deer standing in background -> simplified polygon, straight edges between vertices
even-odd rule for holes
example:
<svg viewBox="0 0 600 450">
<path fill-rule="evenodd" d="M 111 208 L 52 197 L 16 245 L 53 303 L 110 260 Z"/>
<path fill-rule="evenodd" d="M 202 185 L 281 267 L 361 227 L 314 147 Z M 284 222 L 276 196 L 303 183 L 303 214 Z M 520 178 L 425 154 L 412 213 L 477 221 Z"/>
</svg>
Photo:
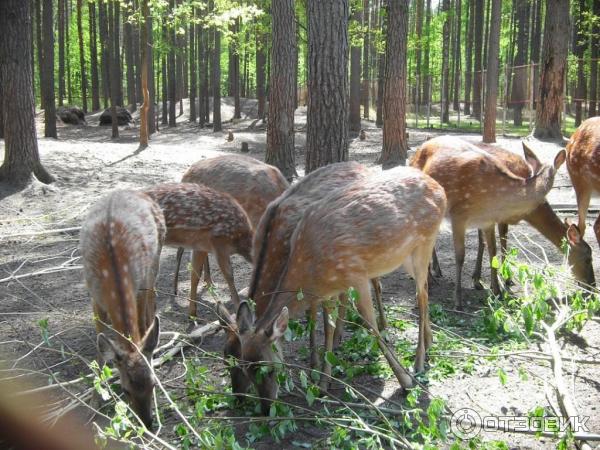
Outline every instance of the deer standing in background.
<svg viewBox="0 0 600 450">
<path fill-rule="evenodd" d="M 533 175 L 526 177 L 518 176 L 511 171 L 502 160 L 464 140 L 450 136 L 441 136 L 425 142 L 417 151 L 410 164 L 436 179 L 444 188 L 448 201 L 447 211 L 452 227 L 456 264 L 455 304 L 458 309 L 462 309 L 462 269 L 464 262 L 465 249 L 464 244 L 466 230 L 470 228 L 482 229 L 487 243 L 490 260 L 496 255 L 496 242 L 494 229 L 495 223 L 509 223 L 515 218 L 523 217 L 545 201 L 545 197 L 553 185 L 555 173 L 565 160 L 565 151 L 560 151 L 556 156 L 553 165 L 543 165 L 524 143 L 525 156 L 533 171 Z M 491 289 L 496 294 L 500 293 L 496 268 L 491 267 Z"/>
<path fill-rule="evenodd" d="M 195 162 L 183 175 L 182 182 L 201 184 L 230 195 L 239 203 L 246 212 L 254 229 L 256 229 L 262 215 L 270 202 L 274 200 L 289 187 L 289 183 L 277 168 L 251 157 L 240 155 L 223 155 Z M 184 249 L 180 247 L 177 253 L 177 261 L 174 280 L 174 291 L 177 295 L 178 275 Z M 204 267 L 204 280 L 206 284 L 213 285 L 207 258 L 204 264 L 199 267 L 198 278 Z"/>
<path fill-rule="evenodd" d="M 568 262 L 574 277 L 579 281 L 590 286 L 595 286 L 595 278 L 593 269 L 591 248 L 583 238 L 582 234 L 576 225 L 561 221 L 548 202 L 545 201 L 532 211 L 521 217 L 513 217 L 510 222 L 503 224 L 498 224 L 498 228 L 500 240 L 501 254 L 505 256 L 507 245 L 508 224 L 513 225 L 523 220 L 528 223 L 545 237 L 556 247 L 560 249 L 565 238 L 568 246 Z M 478 147 L 502 160 L 513 173 L 524 178 L 532 174 L 531 168 L 522 157 L 510 151 L 498 147 L 477 145 Z M 482 288 L 480 283 L 483 251 L 483 241 L 480 234 L 476 266 L 473 276 L 475 288 Z"/>
<path fill-rule="evenodd" d="M 571 137 L 566 147 L 567 157 L 567 167 L 576 196 L 578 207 L 578 224 L 582 237 L 585 233 L 587 212 L 593 194 L 600 192 L 600 117 L 593 117 L 584 121 L 577 129 Z M 600 246 L 600 215 L 594 223 L 593 229 L 597 240 Z"/>
<path fill-rule="evenodd" d="M 239 305 L 240 301 L 236 290 L 230 258 L 231 254 L 239 254 L 251 263 L 251 256 L 253 229 L 247 214 L 235 199 L 229 195 L 199 184 L 185 183 L 163 183 L 143 191 L 158 203 L 163 212 L 167 228 L 165 245 L 192 249 L 192 269 L 189 311 L 191 316 L 196 316 L 197 308 L 197 288 L 202 266 L 208 254 L 213 253 L 228 285 L 235 305 Z"/>
<path fill-rule="evenodd" d="M 152 399 L 155 381 L 151 367 L 152 355 L 159 339 L 159 321 L 155 314 L 155 298 L 154 285 L 159 267 L 160 254 L 165 234 L 165 222 L 159 207 L 146 195 L 133 191 L 116 191 L 99 200 L 91 209 L 82 226 L 80 234 L 80 247 L 86 283 L 91 295 L 97 332 L 98 362 L 101 368 L 104 362 L 114 362 L 119 371 L 122 388 L 133 410 L 148 428 L 152 428 Z"/>
<path fill-rule="evenodd" d="M 446 200 L 443 188 L 432 178 L 415 169 L 399 167 L 354 182 L 333 192 L 322 200 L 308 207 L 292 235 L 288 260 L 279 262 L 284 266 L 278 285 L 262 315 L 255 322 L 246 301 L 241 303 L 234 320 L 221 305 L 220 318 L 238 335 L 241 346 L 241 369 L 256 386 L 261 398 L 263 412 L 268 413 L 271 401 L 277 397 L 278 386 L 275 372 L 271 371 L 257 380 L 256 373 L 262 361 L 269 363 L 281 359 L 279 340 L 286 330 L 289 317 L 297 317 L 309 308 L 312 303 L 321 304 L 327 314 L 333 306 L 327 300 L 345 291 L 352 286 L 358 293 L 357 309 L 378 340 L 379 344 L 401 385 L 406 388 L 412 384 L 412 379 L 379 334 L 372 303 L 369 280 L 391 272 L 403 265 L 415 279 L 419 309 L 419 335 L 415 365 L 417 372 L 424 369 L 425 353 L 432 339 L 428 315 L 428 299 L 427 284 L 428 266 L 440 224 L 445 214 Z M 325 352 L 333 349 L 333 329 L 325 319 Z M 321 387 L 328 387 L 331 365 L 325 360 Z M 296 296 L 301 288 L 303 293 L 302 299 Z"/>
</svg>

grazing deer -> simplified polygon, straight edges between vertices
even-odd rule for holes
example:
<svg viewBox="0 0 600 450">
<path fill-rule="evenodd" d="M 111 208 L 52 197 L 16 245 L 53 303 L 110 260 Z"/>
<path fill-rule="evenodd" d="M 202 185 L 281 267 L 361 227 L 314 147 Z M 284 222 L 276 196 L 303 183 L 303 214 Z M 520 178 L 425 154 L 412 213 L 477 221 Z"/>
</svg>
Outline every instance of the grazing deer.
<svg viewBox="0 0 600 450">
<path fill-rule="evenodd" d="M 236 307 L 240 302 L 235 285 L 230 259 L 231 254 L 239 254 L 251 263 L 251 256 L 253 229 L 247 214 L 235 199 L 229 195 L 199 184 L 185 183 L 164 183 L 143 191 L 156 201 L 163 211 L 167 228 L 165 246 L 192 248 L 192 269 L 189 311 L 191 316 L 196 316 L 197 306 L 196 297 L 201 267 L 209 253 L 214 253 L 221 271 L 227 283 Z"/>
<path fill-rule="evenodd" d="M 80 231 L 80 247 L 86 283 L 91 295 L 97 332 L 98 361 L 101 367 L 104 362 L 114 362 L 119 370 L 122 388 L 133 410 L 149 429 L 152 425 L 152 399 L 155 382 L 151 366 L 152 354 L 159 340 L 159 321 L 155 314 L 155 298 L 154 285 L 159 267 L 160 254 L 165 234 L 165 222 L 159 207 L 147 196 L 139 192 L 129 191 L 115 191 L 97 202 L 91 209 Z"/>
<path fill-rule="evenodd" d="M 429 262 L 440 224 L 445 214 L 446 200 L 443 188 L 430 177 L 415 169 L 399 167 L 354 182 L 337 190 L 307 208 L 292 235 L 289 256 L 285 262 L 278 285 L 262 315 L 254 321 L 247 303 L 242 301 L 234 320 L 221 305 L 219 312 L 220 318 L 239 339 L 240 370 L 255 384 L 261 398 L 263 411 L 268 412 L 270 403 L 277 395 L 278 385 L 273 371 L 256 379 L 257 370 L 262 362 L 271 363 L 281 359 L 279 340 L 286 330 L 289 317 L 297 317 L 314 303 L 321 304 L 326 312 L 330 312 L 331 304 L 325 300 L 344 292 L 353 285 L 358 294 L 358 310 L 378 339 L 380 345 L 396 376 L 404 388 L 412 385 L 412 379 L 379 334 L 372 305 L 369 279 L 384 275 L 403 265 L 415 279 L 420 316 L 419 321 L 419 340 L 415 365 L 417 372 L 424 369 L 425 353 L 432 339 L 428 315 L 427 275 Z M 325 335 L 326 351 L 333 349 L 333 329 L 326 319 Z M 327 386 L 332 367 L 326 360 L 323 367 L 322 387 Z M 296 296 L 301 288 L 304 297 Z"/>
<path fill-rule="evenodd" d="M 239 155 L 223 155 L 195 162 L 183 175 L 182 182 L 202 184 L 216 190 L 231 195 L 242 207 L 246 212 L 254 229 L 258 228 L 258 223 L 268 204 L 286 190 L 289 184 L 278 168 L 251 157 Z M 174 280 L 174 291 L 177 295 L 178 275 L 184 249 L 180 247 L 177 253 L 177 261 Z M 198 277 L 204 267 L 204 280 L 208 285 L 212 284 L 207 258 L 205 263 L 199 267 Z"/>
<path fill-rule="evenodd" d="M 512 172 L 502 160 L 466 141 L 452 136 L 440 136 L 425 142 L 417 151 L 410 164 L 436 179 L 444 188 L 448 201 L 448 213 L 452 226 L 456 263 L 455 303 L 458 309 L 462 309 L 462 295 L 461 278 L 465 252 L 464 243 L 465 233 L 468 228 L 478 228 L 483 230 L 491 259 L 496 253 L 496 243 L 494 229 L 495 223 L 505 223 L 524 216 L 542 203 L 553 184 L 555 174 L 565 158 L 564 150 L 557 153 L 553 165 L 543 165 L 524 143 L 525 156 L 533 171 L 533 175 L 526 177 L 519 176 Z M 500 292 L 496 269 L 491 268 L 491 288 L 496 295 Z"/>
<path fill-rule="evenodd" d="M 600 117 L 593 117 L 584 121 L 572 135 L 566 147 L 567 157 L 567 167 L 576 195 L 578 207 L 578 224 L 582 237 L 585 233 L 587 212 L 593 194 L 600 192 Z M 600 215 L 594 223 L 593 229 L 597 240 L 600 245 Z"/>
<path fill-rule="evenodd" d="M 577 225 L 561 221 L 546 200 L 532 211 L 521 217 L 513 217 L 510 222 L 503 224 L 498 224 L 500 239 L 501 255 L 506 254 L 508 225 L 512 225 L 524 220 L 543 235 L 556 247 L 560 249 L 565 238 L 569 249 L 568 254 L 568 261 L 574 277 L 579 281 L 591 286 L 595 286 L 595 278 L 593 269 L 591 248 L 583 238 Z M 498 147 L 477 145 L 478 147 L 490 153 L 503 161 L 512 173 L 522 177 L 529 177 L 532 173 L 531 168 L 522 157 L 512 152 Z M 483 249 L 483 241 L 480 236 L 475 272 L 472 277 L 476 287 L 480 288 L 480 284 Z"/>
</svg>

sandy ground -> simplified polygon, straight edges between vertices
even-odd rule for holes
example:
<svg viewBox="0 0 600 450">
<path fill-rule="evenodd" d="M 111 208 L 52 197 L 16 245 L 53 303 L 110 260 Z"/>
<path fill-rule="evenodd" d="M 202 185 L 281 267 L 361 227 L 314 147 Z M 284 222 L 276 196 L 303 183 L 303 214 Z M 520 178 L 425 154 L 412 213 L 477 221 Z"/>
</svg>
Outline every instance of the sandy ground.
<svg viewBox="0 0 600 450">
<path fill-rule="evenodd" d="M 119 140 L 111 140 L 109 127 L 98 127 L 98 114 L 88 116 L 88 127 L 59 126 L 59 139 L 39 139 L 42 162 L 59 179 L 52 187 L 35 183 L 22 192 L 0 191 L 0 278 L 30 273 L 63 265 L 64 271 L 0 283 L 0 349 L 10 373 L 23 375 L 28 370 L 51 371 L 61 380 L 73 379 L 86 371 L 85 364 L 95 356 L 95 336 L 89 299 L 79 270 L 69 270 L 77 261 L 78 233 L 74 232 L 23 237 L 23 233 L 79 226 L 89 206 L 108 191 L 118 188 L 142 188 L 159 182 L 179 180 L 185 169 L 194 161 L 224 153 L 238 153 L 243 141 L 249 143 L 251 157 L 264 159 L 265 130 L 255 121 L 256 103 L 248 99 L 244 104 L 244 118 L 238 123 L 224 122 L 224 132 L 216 133 L 189 123 L 186 115 L 179 117 L 177 129 L 165 128 L 151 138 L 151 147 L 137 152 L 138 123 L 128 127 L 121 127 Z M 501 384 L 495 368 L 483 364 L 471 374 L 459 372 L 440 381 L 429 381 L 430 395 L 445 399 L 452 410 L 467 407 L 492 415 L 526 414 L 534 405 L 547 405 L 544 379 L 550 378 L 550 369 L 531 364 L 527 365 L 535 375 L 523 382 L 517 374 L 518 364 L 499 361 L 508 376 L 507 385 Z M 157 291 L 163 330 L 184 331 L 190 327 L 186 314 L 190 275 L 184 275 L 179 298 L 170 296 L 175 250 L 168 248 L 163 253 Z M 430 302 L 447 310 L 458 333 L 469 331 L 470 323 L 467 316 L 453 312 L 454 257 L 449 226 L 443 226 L 438 242 L 438 252 L 444 276 L 430 288 Z M 567 377 L 581 415 L 591 417 L 587 423 L 591 431 L 600 432 L 600 420 L 597 414 L 600 403 L 600 371 L 597 366 L 573 366 L 566 364 Z M 403 271 L 396 271 L 383 279 L 385 304 L 401 306 L 401 318 L 414 320 L 414 283 Z M 567 354 L 580 358 L 597 358 L 600 351 L 600 323 L 591 320 L 580 334 L 561 341 Z M 382 134 L 372 122 L 364 122 L 367 141 L 352 137 L 349 158 L 373 166 L 381 148 Z M 486 293 L 471 289 L 470 279 L 476 248 L 476 232 L 470 230 L 464 276 L 466 311 L 480 309 Z M 545 250 L 551 262 L 559 264 L 562 256 L 543 238 L 524 224 L 512 228 L 513 235 L 523 242 L 530 238 L 540 245 L 526 245 L 539 256 Z M 516 434 L 487 433 L 484 438 L 506 440 L 512 448 L 554 448 L 553 441 Z M 398 400 L 401 396 L 395 379 L 360 377 L 353 382 L 358 387 L 364 385 L 384 397 Z M 574 194 L 563 166 L 548 197 L 552 204 L 575 205 Z M 296 120 L 296 157 L 299 173 L 303 173 L 306 116 L 304 108 L 299 108 Z M 278 445 L 284 448 L 293 447 L 292 441 L 315 442 L 322 438 L 322 432 L 305 426 Z M 248 285 L 251 267 L 239 257 L 234 257 L 237 288 Z M 38 321 L 47 318 L 53 351 L 32 351 L 32 347 L 43 341 Z M 542 160 L 550 162 L 559 149 L 557 145 L 532 141 L 531 145 Z M 176 359 L 159 370 L 161 380 L 175 380 L 182 370 Z M 224 335 L 220 333 L 205 339 L 202 345 L 204 350 L 220 352 Z M 410 130 L 410 145 L 412 151 L 434 132 Z M 218 297 L 227 302 L 227 287 L 218 270 L 213 270 Z M 213 367 L 217 387 L 227 382 L 224 367 L 216 362 Z M 289 359 L 300 364 L 308 363 L 294 351 L 303 343 L 295 343 L 286 353 Z M 498 144 L 518 151 L 521 140 L 500 138 Z M 45 384 L 48 377 L 32 374 L 21 377 L 35 384 Z M 225 99 L 223 119 L 233 116 L 230 99 Z M 416 342 L 415 328 L 409 328 L 404 335 L 411 342 Z M 598 269 L 598 246 L 588 234 Z M 214 320 L 212 313 L 206 312 L 200 323 Z M 234 142 L 225 142 L 228 130 L 234 131 Z M 273 443 L 267 439 L 258 448 L 270 448 Z M 175 424 L 177 420 L 167 414 L 166 424 Z M 477 135 L 465 135 L 468 140 L 478 141 Z M 65 353 L 75 353 L 81 357 L 65 357 Z M 0 156 L 5 144 L 0 140 Z"/>
</svg>

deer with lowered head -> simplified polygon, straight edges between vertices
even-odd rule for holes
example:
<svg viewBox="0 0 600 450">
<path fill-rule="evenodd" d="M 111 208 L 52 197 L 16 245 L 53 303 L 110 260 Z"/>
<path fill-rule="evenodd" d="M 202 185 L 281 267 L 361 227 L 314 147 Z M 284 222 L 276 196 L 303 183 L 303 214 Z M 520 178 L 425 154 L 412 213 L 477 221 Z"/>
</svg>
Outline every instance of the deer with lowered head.
<svg viewBox="0 0 600 450">
<path fill-rule="evenodd" d="M 523 145 L 526 159 L 532 169 L 533 174 L 525 177 L 513 173 L 502 160 L 466 141 L 453 136 L 440 136 L 425 142 L 417 151 L 411 160 L 411 166 L 418 168 L 432 177 L 442 185 L 446 193 L 448 201 L 447 213 L 452 227 L 456 264 L 456 283 L 454 296 L 457 309 L 462 309 L 462 269 L 464 262 L 465 249 L 464 245 L 466 229 L 477 228 L 483 230 L 491 259 L 496 253 L 496 243 L 494 229 L 495 223 L 507 223 L 524 216 L 544 202 L 546 195 L 552 187 L 556 172 L 565 160 L 564 149 L 557 154 L 552 165 L 543 165 L 525 143 Z M 491 267 L 491 289 L 496 294 L 501 293 L 496 270 Z"/>
<path fill-rule="evenodd" d="M 86 283 L 91 295 L 97 333 L 98 362 L 101 367 L 106 362 L 114 362 L 119 371 L 121 386 L 131 407 L 148 429 L 152 427 L 152 399 L 155 381 L 151 367 L 152 355 L 159 339 L 159 321 L 155 313 L 155 298 L 154 285 L 159 267 L 160 254 L 165 234 L 165 224 L 162 212 L 156 203 L 143 193 L 132 191 L 116 191 L 99 200 L 91 209 L 82 226 L 80 234 L 80 247 Z"/>
<path fill-rule="evenodd" d="M 357 307 L 360 314 L 378 339 L 379 344 L 401 385 L 406 388 L 412 384 L 411 377 L 398 361 L 379 333 L 372 304 L 369 280 L 391 272 L 403 265 L 415 279 L 419 312 L 419 335 L 415 365 L 417 372 L 424 369 L 425 353 L 432 339 L 428 315 L 427 275 L 429 262 L 440 224 L 445 214 L 446 200 L 443 188 L 432 178 L 415 169 L 398 167 L 349 184 L 334 191 L 320 201 L 309 205 L 295 229 L 291 239 L 289 258 L 281 263 L 283 267 L 277 289 L 271 297 L 261 316 L 255 320 L 247 303 L 242 302 L 234 319 L 221 305 L 219 312 L 221 319 L 229 325 L 230 333 L 235 333 L 240 345 L 240 368 L 256 387 L 261 398 L 263 412 L 268 413 L 271 401 L 277 397 L 278 386 L 274 370 L 257 380 L 257 371 L 262 364 L 270 364 L 282 358 L 279 342 L 287 327 L 289 318 L 299 317 L 312 303 L 321 304 L 327 313 L 333 307 L 327 300 L 354 286 L 358 295 Z M 333 331 L 331 325 L 325 320 L 325 351 L 331 351 L 333 347 Z M 325 360 L 321 386 L 327 388 L 331 365 Z M 301 288 L 303 297 L 296 295 Z"/>
<path fill-rule="evenodd" d="M 274 200 L 289 187 L 289 183 L 277 167 L 267 164 L 252 157 L 242 155 L 228 154 L 198 161 L 192 164 L 182 177 L 182 183 L 196 183 L 230 195 L 240 204 L 247 214 L 254 229 L 256 229 L 262 215 L 270 202 Z M 177 295 L 178 275 L 184 248 L 180 247 L 177 253 L 177 261 L 174 280 L 174 290 Z M 204 280 L 206 284 L 213 285 L 207 258 L 198 270 L 204 270 Z"/>
</svg>

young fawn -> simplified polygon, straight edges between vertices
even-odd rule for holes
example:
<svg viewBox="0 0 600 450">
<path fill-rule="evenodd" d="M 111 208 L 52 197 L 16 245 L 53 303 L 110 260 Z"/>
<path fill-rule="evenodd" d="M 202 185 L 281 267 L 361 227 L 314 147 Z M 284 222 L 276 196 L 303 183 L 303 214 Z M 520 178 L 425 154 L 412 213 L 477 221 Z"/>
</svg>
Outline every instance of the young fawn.
<svg viewBox="0 0 600 450">
<path fill-rule="evenodd" d="M 505 256 L 507 244 L 508 225 L 518 223 L 521 219 L 527 222 L 544 236 L 557 248 L 561 249 L 564 238 L 568 246 L 568 260 L 573 276 L 579 281 L 587 285 L 594 286 L 595 282 L 592 260 L 592 252 L 590 246 L 585 242 L 579 229 L 576 225 L 561 221 L 552 209 L 548 202 L 546 200 L 532 211 L 521 217 L 513 217 L 508 223 L 498 224 L 498 228 L 500 240 L 501 254 Z M 513 173 L 524 178 L 531 175 L 531 166 L 520 156 L 512 152 L 498 147 L 477 145 L 483 150 L 502 160 Z M 476 287 L 481 288 L 480 284 L 483 250 L 483 241 L 480 236 L 475 272 L 473 278 Z"/>
<path fill-rule="evenodd" d="M 328 165 L 308 174 L 270 204 L 262 218 L 255 233 L 253 244 L 254 266 L 248 295 L 256 304 L 256 315 L 259 319 L 264 313 L 273 294 L 277 289 L 278 283 L 285 266 L 281 263 L 288 260 L 291 248 L 291 240 L 294 230 L 310 205 L 321 200 L 332 192 L 355 181 L 364 179 L 372 173 L 364 166 L 355 162 L 346 162 Z M 238 368 L 231 368 L 233 392 L 238 393 L 245 393 L 252 382 Z M 227 323 L 224 328 L 229 334 L 224 353 L 228 356 L 240 357 L 240 342 L 236 333 Z M 316 343 L 316 326 L 310 326 L 311 367 L 316 368 L 318 363 Z M 345 314 L 345 297 L 342 296 L 339 314 L 339 325 L 335 329 L 335 342 L 340 340 Z M 373 280 L 381 319 L 383 312 L 381 305 L 381 289 L 378 280 Z M 316 317 L 316 307 L 311 307 L 310 318 L 314 321 Z"/>
<path fill-rule="evenodd" d="M 192 249 L 192 267 L 189 311 L 191 316 L 196 316 L 197 307 L 196 296 L 201 269 L 208 253 L 214 253 L 221 271 L 227 283 L 236 307 L 240 302 L 235 285 L 230 259 L 231 254 L 239 254 L 251 263 L 251 255 L 253 228 L 246 213 L 236 200 L 229 195 L 199 184 L 185 183 L 164 183 L 143 191 L 158 203 L 164 214 L 167 230 L 165 245 Z"/>
<path fill-rule="evenodd" d="M 247 303 L 243 301 L 238 309 L 235 320 L 221 307 L 219 312 L 222 320 L 228 323 L 231 330 L 236 330 L 240 344 L 241 369 L 256 386 L 262 403 L 263 412 L 268 412 L 272 400 L 276 398 L 278 387 L 274 371 L 256 379 L 258 368 L 264 361 L 268 364 L 281 359 L 279 340 L 286 330 L 289 317 L 297 317 L 314 303 L 321 304 L 328 313 L 333 306 L 325 300 L 344 292 L 352 285 L 358 293 L 358 310 L 378 339 L 379 344 L 402 386 L 406 388 L 412 384 L 412 379 L 383 340 L 378 331 L 372 304 L 369 280 L 388 273 L 403 265 L 415 279 L 420 316 L 419 323 L 419 340 L 415 365 L 417 371 L 424 370 L 425 352 L 432 340 L 428 314 L 427 274 L 429 262 L 440 224 L 445 214 L 446 200 L 443 188 L 430 177 L 415 169 L 399 167 L 355 182 L 332 192 L 322 200 L 309 206 L 296 227 L 291 239 L 290 253 L 283 270 L 278 285 L 261 317 L 254 321 Z M 327 352 L 333 349 L 333 330 L 326 319 L 325 338 Z M 325 360 L 323 368 L 322 386 L 327 386 L 332 366 Z M 304 297 L 296 296 L 300 289 Z"/>
<path fill-rule="evenodd" d="M 578 207 L 578 224 L 582 237 L 585 233 L 587 213 L 592 194 L 600 192 L 600 117 L 594 117 L 586 120 L 581 124 L 571 137 L 566 147 L 567 157 L 567 167 L 576 195 Z M 593 230 L 597 240 L 600 245 L 600 215 L 594 223 Z"/>
<path fill-rule="evenodd" d="M 115 191 L 97 202 L 91 209 L 80 231 L 80 247 L 86 283 L 91 295 L 97 332 L 98 362 L 102 366 L 104 362 L 114 362 L 119 370 L 122 388 L 133 410 L 149 429 L 152 425 L 152 398 L 155 382 L 151 368 L 152 354 L 159 340 L 159 321 L 155 314 L 155 302 L 154 283 L 158 272 L 160 254 L 165 234 L 165 225 L 163 215 L 158 206 L 147 196 L 139 192 L 129 191 Z"/>
<path fill-rule="evenodd" d="M 461 139 L 450 136 L 440 136 L 425 142 L 417 151 L 411 161 L 411 166 L 421 169 L 425 173 L 431 176 L 443 186 L 448 200 L 448 213 L 452 226 L 456 264 L 456 273 L 455 302 L 458 309 L 462 308 L 462 287 L 461 279 L 465 250 L 464 245 L 465 233 L 468 228 L 477 228 L 483 230 L 491 259 L 496 253 L 496 243 L 494 229 L 495 223 L 506 223 L 516 218 L 522 217 L 544 202 L 546 195 L 552 187 L 555 174 L 565 158 L 564 150 L 557 153 L 553 165 L 543 165 L 524 143 L 525 156 L 533 171 L 533 175 L 526 177 L 518 176 L 511 171 L 502 160 Z M 500 290 L 496 269 L 491 268 L 491 288 L 494 293 L 499 294 Z"/>
<path fill-rule="evenodd" d="M 289 187 L 289 183 L 277 168 L 251 157 L 240 155 L 223 155 L 196 162 L 186 171 L 182 178 L 182 182 L 201 184 L 230 195 L 239 203 L 246 212 L 254 229 L 258 227 L 259 220 L 270 202 L 274 200 Z M 177 253 L 177 261 L 174 282 L 174 291 L 177 295 L 178 275 L 184 249 L 180 247 Z M 207 258 L 204 265 L 199 268 L 200 272 L 204 267 L 204 280 L 208 285 L 212 284 Z"/>
</svg>

